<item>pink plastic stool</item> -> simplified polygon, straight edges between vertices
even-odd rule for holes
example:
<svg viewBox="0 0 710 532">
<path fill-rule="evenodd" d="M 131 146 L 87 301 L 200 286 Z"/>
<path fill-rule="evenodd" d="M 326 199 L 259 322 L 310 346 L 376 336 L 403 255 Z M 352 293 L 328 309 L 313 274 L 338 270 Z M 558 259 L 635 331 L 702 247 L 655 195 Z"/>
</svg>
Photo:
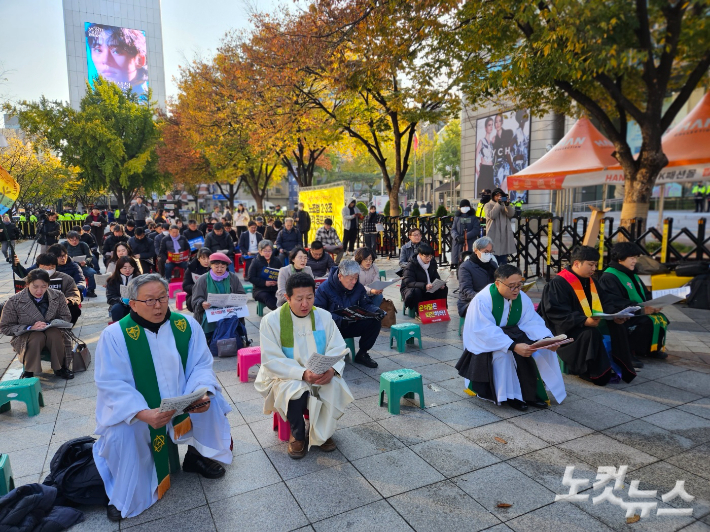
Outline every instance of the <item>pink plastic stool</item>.
<svg viewBox="0 0 710 532">
<path fill-rule="evenodd" d="M 278 430 L 278 436 L 279 440 L 284 441 L 289 441 L 291 435 L 289 422 L 282 419 L 278 412 L 274 411 L 273 416 L 273 429 L 274 431 Z"/>
<path fill-rule="evenodd" d="M 240 263 L 241 255 L 241 253 L 235 253 L 234 256 L 234 267 L 235 273 L 239 273 L 240 270 L 242 266 Z"/>
<path fill-rule="evenodd" d="M 182 281 L 178 282 L 173 282 L 169 283 L 169 298 L 173 298 L 175 293 L 176 293 L 182 290 Z"/>
<path fill-rule="evenodd" d="M 535 303 L 534 305 L 534 309 L 536 313 L 538 311 L 539 303 Z"/>
<path fill-rule="evenodd" d="M 179 310 L 183 310 L 186 299 L 186 297 L 187 293 L 183 291 L 176 293 L 176 308 Z"/>
<path fill-rule="evenodd" d="M 261 353 L 259 345 L 254 347 L 243 348 L 238 350 L 237 359 L 237 374 L 239 377 L 241 382 L 245 383 L 248 382 L 249 376 L 249 369 L 253 366 L 261 363 Z"/>
</svg>

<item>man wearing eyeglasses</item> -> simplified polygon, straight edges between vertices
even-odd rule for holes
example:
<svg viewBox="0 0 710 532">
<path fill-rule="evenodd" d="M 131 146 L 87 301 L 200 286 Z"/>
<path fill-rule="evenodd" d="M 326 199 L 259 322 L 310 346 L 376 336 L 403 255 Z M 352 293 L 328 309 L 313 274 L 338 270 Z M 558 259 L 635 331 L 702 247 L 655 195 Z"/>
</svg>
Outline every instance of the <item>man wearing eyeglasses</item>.
<svg viewBox="0 0 710 532">
<path fill-rule="evenodd" d="M 230 428 L 226 415 L 231 409 L 221 394 L 221 388 L 212 368 L 212 357 L 200 325 L 192 317 L 170 312 L 168 305 L 168 283 L 158 273 L 135 277 L 128 285 L 130 314 L 104 330 L 97 345 L 95 379 L 98 390 L 96 415 L 98 440 L 93 447 L 94 459 L 109 498 L 108 518 L 113 521 L 138 515 L 160 499 L 170 486 L 170 473 L 180 469 L 176 443 L 189 446 L 182 467 L 183 471 L 213 479 L 222 477 L 226 471 L 218 462 L 229 464 L 232 460 Z M 181 410 L 163 412 L 159 409 L 162 400 L 195 393 L 205 389 L 205 393 Z"/>
<path fill-rule="evenodd" d="M 547 408 L 548 398 L 540 377 L 559 404 L 565 399 L 566 393 L 556 353 L 556 347 L 541 349 L 530 346 L 536 341 L 553 336 L 542 319 L 535 311 L 533 303 L 522 290 L 524 280 L 520 271 L 516 266 L 508 264 L 497 268 L 494 275 L 495 281 L 479 292 L 472 300 L 467 311 L 463 331 L 464 352 L 456 367 L 465 379 L 467 393 L 500 404 L 505 403 L 516 410 L 525 411 L 528 407 Z"/>
</svg>

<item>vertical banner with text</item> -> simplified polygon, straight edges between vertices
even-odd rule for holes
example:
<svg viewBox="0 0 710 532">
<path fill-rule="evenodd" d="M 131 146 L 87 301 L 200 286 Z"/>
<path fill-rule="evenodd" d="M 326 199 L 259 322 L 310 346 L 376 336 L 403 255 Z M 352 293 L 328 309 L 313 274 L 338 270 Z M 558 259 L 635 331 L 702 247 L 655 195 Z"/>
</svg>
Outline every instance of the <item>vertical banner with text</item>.
<svg viewBox="0 0 710 532">
<path fill-rule="evenodd" d="M 333 219 L 333 226 L 341 240 L 343 233 L 342 210 L 344 206 L 345 196 L 345 189 L 343 185 L 335 185 L 331 185 L 327 187 L 314 187 L 300 188 L 298 197 L 298 201 L 304 203 L 304 209 L 311 215 L 311 229 L 308 236 L 309 243 L 315 240 L 316 231 L 323 225 L 323 221 L 327 218 Z"/>
</svg>

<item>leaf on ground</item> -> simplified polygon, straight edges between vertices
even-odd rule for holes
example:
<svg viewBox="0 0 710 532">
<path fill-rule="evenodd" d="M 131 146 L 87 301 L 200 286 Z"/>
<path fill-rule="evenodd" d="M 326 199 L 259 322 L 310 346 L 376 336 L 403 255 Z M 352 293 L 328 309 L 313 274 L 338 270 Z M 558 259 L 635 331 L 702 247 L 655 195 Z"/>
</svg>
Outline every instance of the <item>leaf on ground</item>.
<svg viewBox="0 0 710 532">
<path fill-rule="evenodd" d="M 503 444 L 507 444 L 508 442 L 505 440 L 499 437 L 494 437 L 495 441 L 496 441 Z"/>
<path fill-rule="evenodd" d="M 504 503 L 498 503 L 497 506 L 499 508 L 508 508 L 512 507 L 512 504 Z"/>
<path fill-rule="evenodd" d="M 640 520 L 640 516 L 638 515 L 633 515 L 632 517 L 628 517 L 626 520 L 626 523 L 629 524 L 637 522 Z"/>
</svg>

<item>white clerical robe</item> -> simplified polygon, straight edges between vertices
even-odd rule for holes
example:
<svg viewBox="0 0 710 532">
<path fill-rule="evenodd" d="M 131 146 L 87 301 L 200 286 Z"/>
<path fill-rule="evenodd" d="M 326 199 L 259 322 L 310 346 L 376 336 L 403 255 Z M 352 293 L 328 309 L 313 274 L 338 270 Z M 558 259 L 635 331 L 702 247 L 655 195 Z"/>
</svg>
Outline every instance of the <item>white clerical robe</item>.
<svg viewBox="0 0 710 532">
<path fill-rule="evenodd" d="M 489 285 L 478 293 L 470 303 L 466 315 L 463 331 L 463 344 L 467 350 L 475 355 L 492 352 L 494 386 L 499 404 L 510 399 L 523 400 L 519 381 L 517 376 L 515 358 L 509 348 L 512 341 L 500 328 L 506 325 L 509 317 L 511 302 L 504 298 L 504 308 L 501 319 L 501 325 L 497 326 L 493 313 L 493 306 Z M 546 349 L 540 349 L 532 355 L 542 379 L 558 403 L 564 400 L 566 393 L 556 353 Z M 554 336 L 546 326 L 543 319 L 536 313 L 532 301 L 522 290 L 518 295 L 522 302 L 522 314 L 517 326 L 533 341 Z"/>
<path fill-rule="evenodd" d="M 136 389 L 124 335 L 119 324 L 115 322 L 102 332 L 97 346 L 95 360 L 95 379 L 98 390 L 96 414 L 98 439 L 93 448 L 95 463 L 102 478 L 111 504 L 115 505 L 124 518 L 138 515 L 158 500 L 158 482 L 151 450 L 149 426 L 135 417 L 138 412 L 149 408 L 144 398 Z M 213 394 L 209 409 L 203 413 L 190 415 L 192 429 L 180 439 L 175 439 L 172 423 L 167 425 L 169 435 L 175 443 L 194 446 L 203 456 L 228 464 L 232 461 L 230 426 L 226 414 L 232 409 L 221 394 L 221 387 L 212 369 L 212 356 L 201 327 L 192 317 L 184 316 L 192 330 L 187 365 L 187 377 L 183 368 L 169 321 L 162 325 L 157 334 L 145 330 L 156 371 L 161 398 L 169 398 L 191 393 L 204 386 Z"/>
<path fill-rule="evenodd" d="M 293 358 L 287 357 L 281 347 L 280 310 L 270 313 L 261 320 L 260 329 L 261 365 L 254 386 L 265 397 L 263 414 L 270 414 L 275 411 L 286 421 L 289 400 L 300 398 L 308 390 L 310 394 L 308 403 L 310 427 L 309 432 L 309 446 L 322 444 L 335 432 L 337 420 L 344 414 L 346 406 L 354 399 L 346 383 L 342 377 L 346 362 L 340 361 L 332 367 L 337 373 L 329 384 L 320 386 L 311 385 L 302 379 L 306 364 L 311 354 L 318 351 L 312 328 L 310 317 L 300 318 L 289 312 L 293 323 L 294 341 Z M 347 349 L 346 345 L 329 312 L 314 306 L 317 318 L 325 333 L 325 353 L 319 353 L 328 356 L 337 356 Z"/>
</svg>

